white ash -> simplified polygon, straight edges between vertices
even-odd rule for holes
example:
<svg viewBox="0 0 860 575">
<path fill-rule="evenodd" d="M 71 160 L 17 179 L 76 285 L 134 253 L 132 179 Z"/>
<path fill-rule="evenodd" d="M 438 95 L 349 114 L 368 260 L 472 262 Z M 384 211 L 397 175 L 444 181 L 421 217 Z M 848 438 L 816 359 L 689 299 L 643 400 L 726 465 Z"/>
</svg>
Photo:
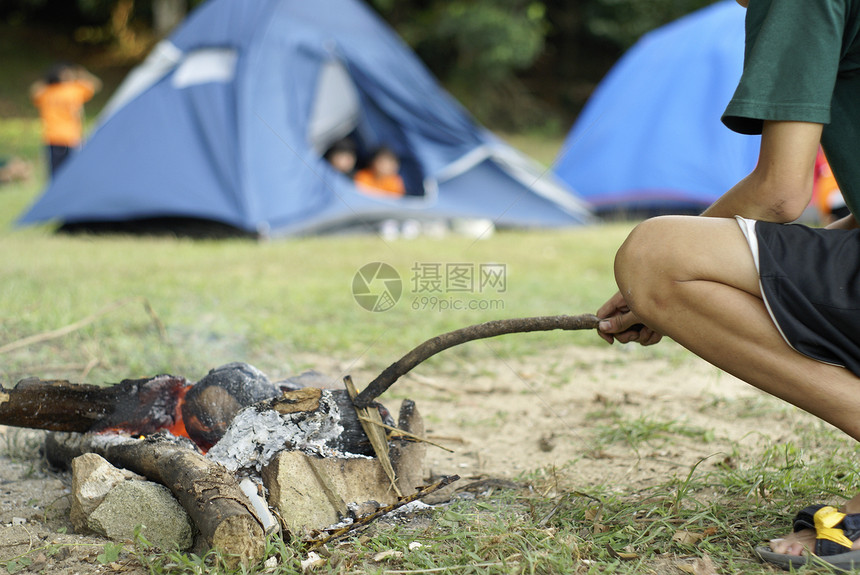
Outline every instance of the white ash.
<svg viewBox="0 0 860 575">
<path fill-rule="evenodd" d="M 321 531 L 335 531 L 349 526 L 354 523 L 354 519 L 350 517 L 344 517 L 340 522 L 330 525 Z"/>
<path fill-rule="evenodd" d="M 326 457 L 350 457 L 326 445 L 339 438 L 343 431 L 339 409 L 331 393 L 325 389 L 321 396 L 319 409 L 311 412 L 290 413 L 282 415 L 273 410 L 260 411 L 253 406 L 241 410 L 234 418 L 222 439 L 208 451 L 207 457 L 223 465 L 229 470 L 252 469 L 258 472 L 279 452 L 285 450 L 297 450 Z"/>
<path fill-rule="evenodd" d="M 266 535 L 270 535 L 276 531 L 278 527 L 278 523 L 276 517 L 271 513 L 264 497 L 265 493 L 265 489 L 260 490 L 256 481 L 250 477 L 246 477 L 239 482 L 240 488 L 252 504 L 255 514 L 262 523 Z"/>
<path fill-rule="evenodd" d="M 420 500 L 416 500 L 409 503 L 405 504 L 382 515 L 383 518 L 393 519 L 419 511 L 436 508 L 432 505 L 427 504 Z M 350 517 L 345 517 L 339 522 L 326 527 L 323 531 L 333 531 L 350 526 L 356 521 Z M 350 508 L 355 504 L 347 504 Z"/>
<path fill-rule="evenodd" d="M 113 432 L 91 434 L 90 439 L 91 443 L 94 447 L 101 448 L 106 448 L 118 445 L 133 443 L 141 441 L 140 439 L 133 438 L 128 435 Z"/>
<path fill-rule="evenodd" d="M 395 517 L 423 510 L 432 509 L 435 507 L 420 500 L 415 500 L 386 514 L 389 517 Z"/>
</svg>

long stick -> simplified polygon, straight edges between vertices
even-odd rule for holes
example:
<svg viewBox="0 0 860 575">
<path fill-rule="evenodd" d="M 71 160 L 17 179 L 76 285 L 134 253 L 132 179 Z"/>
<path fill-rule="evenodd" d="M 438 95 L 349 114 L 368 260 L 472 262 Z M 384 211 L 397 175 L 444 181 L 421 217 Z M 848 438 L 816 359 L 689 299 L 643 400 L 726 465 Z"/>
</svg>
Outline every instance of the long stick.
<svg viewBox="0 0 860 575">
<path fill-rule="evenodd" d="M 549 316 L 496 320 L 459 329 L 434 337 L 417 346 L 399 360 L 388 367 L 378 376 L 360 393 L 354 398 L 354 405 L 360 408 L 367 407 L 403 375 L 430 357 L 448 348 L 473 340 L 494 337 L 506 334 L 540 331 L 593 329 L 597 327 L 598 317 L 589 314 L 574 316 Z"/>
</svg>

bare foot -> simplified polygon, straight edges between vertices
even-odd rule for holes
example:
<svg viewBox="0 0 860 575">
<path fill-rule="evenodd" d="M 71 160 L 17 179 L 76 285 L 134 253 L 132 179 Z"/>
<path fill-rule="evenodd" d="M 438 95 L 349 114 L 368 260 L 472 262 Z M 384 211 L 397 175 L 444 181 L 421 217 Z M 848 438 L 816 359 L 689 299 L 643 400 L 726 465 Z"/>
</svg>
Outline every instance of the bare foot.
<svg viewBox="0 0 860 575">
<path fill-rule="evenodd" d="M 811 529 L 805 529 L 800 531 L 791 533 L 783 538 L 774 539 L 769 542 L 770 549 L 776 553 L 800 556 L 805 551 L 814 550 L 816 540 L 815 535 L 815 531 Z"/>
<path fill-rule="evenodd" d="M 815 550 L 815 531 L 811 529 L 805 529 L 800 531 L 791 533 L 783 538 L 774 539 L 769 542 L 770 549 L 776 553 L 800 556 L 805 551 Z M 855 513 L 860 513 L 860 494 L 857 494 L 842 507 L 840 511 L 850 514 Z M 860 549 L 860 538 L 852 545 L 852 550 Z"/>
</svg>

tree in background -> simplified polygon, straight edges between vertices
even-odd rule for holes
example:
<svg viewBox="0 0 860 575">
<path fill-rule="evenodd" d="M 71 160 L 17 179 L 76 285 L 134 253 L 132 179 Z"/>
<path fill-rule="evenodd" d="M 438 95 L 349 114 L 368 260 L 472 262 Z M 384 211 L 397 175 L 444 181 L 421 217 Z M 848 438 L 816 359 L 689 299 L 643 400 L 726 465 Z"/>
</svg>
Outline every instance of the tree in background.
<svg viewBox="0 0 860 575">
<path fill-rule="evenodd" d="M 597 83 L 622 53 L 644 33 L 712 2 L 710 0 L 501 0 L 366 0 L 399 32 L 449 90 L 484 124 L 503 131 L 542 128 L 567 129 Z M 0 18 L 25 26 L 47 24 L 71 29 L 77 42 L 112 47 L 115 64 L 127 66 L 142 58 L 147 48 L 185 13 L 203 0 L 1 0 Z"/>
<path fill-rule="evenodd" d="M 398 31 L 453 94 L 483 122 L 496 128 L 511 130 L 538 128 L 566 128 L 584 104 L 591 91 L 616 60 L 644 33 L 713 2 L 713 0 L 535 0 L 370 0 L 373 5 Z"/>
<path fill-rule="evenodd" d="M 548 27 L 545 51 L 524 76 L 535 95 L 551 105 L 566 128 L 571 124 L 597 84 L 621 55 L 645 33 L 710 4 L 716 0 L 581 0 L 573 3 L 568 0 L 546 0 Z"/>
<path fill-rule="evenodd" d="M 546 10 L 544 3 L 527 0 L 462 0 L 436 2 L 416 18 L 395 25 L 398 30 L 446 86 L 470 111 L 487 124 L 510 130 L 522 129 L 540 122 L 543 106 L 522 83 L 518 74 L 528 70 L 543 51 L 547 29 Z"/>
</svg>

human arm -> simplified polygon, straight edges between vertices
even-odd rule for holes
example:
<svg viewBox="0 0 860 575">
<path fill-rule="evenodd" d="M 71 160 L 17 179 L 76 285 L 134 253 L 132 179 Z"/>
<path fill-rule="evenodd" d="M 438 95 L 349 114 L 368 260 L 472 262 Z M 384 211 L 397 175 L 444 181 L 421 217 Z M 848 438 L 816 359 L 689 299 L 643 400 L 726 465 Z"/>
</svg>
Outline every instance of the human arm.
<svg viewBox="0 0 860 575">
<path fill-rule="evenodd" d="M 827 225 L 824 229 L 834 229 L 849 230 L 856 229 L 860 228 L 860 225 L 857 221 L 853 214 L 849 214 L 849 215 L 833 222 Z"/>
<path fill-rule="evenodd" d="M 806 122 L 789 122 L 765 121 L 763 126 L 759 159 L 753 172 L 734 186 L 703 212 L 702 216 L 717 217 L 733 217 L 737 215 L 750 219 L 780 223 L 786 223 L 798 219 L 809 203 L 811 197 L 815 160 L 822 132 L 822 124 Z"/>
<path fill-rule="evenodd" d="M 84 82 L 89 84 L 95 94 L 102 89 L 102 83 L 100 79 L 81 66 L 77 66 L 71 69 L 72 76 L 75 80 Z"/>
<path fill-rule="evenodd" d="M 43 80 L 39 80 L 31 84 L 29 91 L 30 98 L 34 101 L 46 86 L 46 84 Z"/>
</svg>

